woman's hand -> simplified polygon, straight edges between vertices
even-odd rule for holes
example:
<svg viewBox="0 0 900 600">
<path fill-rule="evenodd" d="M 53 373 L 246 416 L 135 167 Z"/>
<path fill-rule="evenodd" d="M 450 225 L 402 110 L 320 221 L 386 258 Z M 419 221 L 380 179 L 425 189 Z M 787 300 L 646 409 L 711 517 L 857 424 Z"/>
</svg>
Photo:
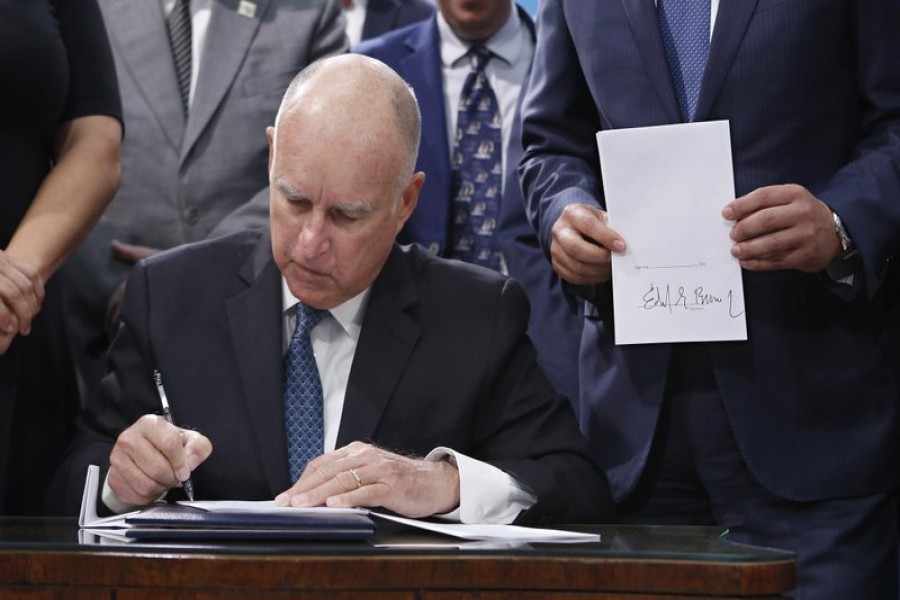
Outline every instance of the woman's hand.
<svg viewBox="0 0 900 600">
<path fill-rule="evenodd" d="M 16 335 L 26 335 L 30 333 L 32 321 L 40 310 L 44 297 L 44 282 L 37 270 L 24 262 L 15 258 L 6 252 L 0 250 L 0 356 L 5 353 Z"/>
</svg>

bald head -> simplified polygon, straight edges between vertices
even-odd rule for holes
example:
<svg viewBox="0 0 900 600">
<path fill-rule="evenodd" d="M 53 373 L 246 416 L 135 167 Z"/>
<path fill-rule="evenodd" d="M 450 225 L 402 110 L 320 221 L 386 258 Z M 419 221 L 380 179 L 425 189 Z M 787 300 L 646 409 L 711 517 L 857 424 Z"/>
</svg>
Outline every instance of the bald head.
<svg viewBox="0 0 900 600">
<path fill-rule="evenodd" d="M 334 130 L 380 145 L 383 151 L 386 141 L 383 137 L 387 130 L 397 136 L 403 155 L 400 177 L 405 180 L 413 173 L 419 147 L 421 118 L 414 92 L 394 70 L 376 59 L 356 54 L 345 54 L 319 60 L 302 70 L 292 81 L 285 93 L 275 121 L 276 137 L 281 125 L 301 112 L 304 117 L 326 120 Z"/>
</svg>

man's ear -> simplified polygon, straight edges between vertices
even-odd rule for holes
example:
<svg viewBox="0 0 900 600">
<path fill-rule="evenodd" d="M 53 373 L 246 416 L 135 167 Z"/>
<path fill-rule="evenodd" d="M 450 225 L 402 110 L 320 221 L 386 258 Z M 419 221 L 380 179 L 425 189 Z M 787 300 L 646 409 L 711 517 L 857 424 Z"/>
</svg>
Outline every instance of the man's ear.
<svg viewBox="0 0 900 600">
<path fill-rule="evenodd" d="M 272 167 L 274 159 L 275 149 L 275 131 L 274 127 L 270 126 L 266 128 L 266 134 L 268 141 L 269 148 L 268 161 L 268 171 L 271 176 Z"/>
<path fill-rule="evenodd" d="M 398 221 L 397 234 L 401 230 L 405 223 L 409 218 L 416 206 L 420 192 L 425 180 L 425 172 L 415 172 L 402 193 L 400 208 L 398 214 Z"/>
</svg>

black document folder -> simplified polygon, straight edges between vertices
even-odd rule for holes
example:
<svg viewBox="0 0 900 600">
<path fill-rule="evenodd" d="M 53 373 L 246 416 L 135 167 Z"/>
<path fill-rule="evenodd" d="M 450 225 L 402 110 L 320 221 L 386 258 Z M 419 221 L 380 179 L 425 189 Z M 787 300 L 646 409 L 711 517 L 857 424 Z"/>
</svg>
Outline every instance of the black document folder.
<svg viewBox="0 0 900 600">
<path fill-rule="evenodd" d="M 241 540 L 355 541 L 367 541 L 375 534 L 375 524 L 367 514 L 346 512 L 328 513 L 318 512 L 291 514 L 283 512 L 231 512 L 209 511 L 201 508 L 176 504 L 166 504 L 149 507 L 124 519 L 128 527 L 123 532 L 126 537 L 137 540 Z"/>
</svg>

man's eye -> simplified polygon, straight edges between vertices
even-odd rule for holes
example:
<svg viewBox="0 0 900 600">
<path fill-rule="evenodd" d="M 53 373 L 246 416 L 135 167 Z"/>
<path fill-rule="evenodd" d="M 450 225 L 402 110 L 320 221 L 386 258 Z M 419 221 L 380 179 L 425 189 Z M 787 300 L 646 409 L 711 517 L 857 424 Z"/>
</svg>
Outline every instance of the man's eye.
<svg viewBox="0 0 900 600">
<path fill-rule="evenodd" d="M 341 211 L 334 211 L 333 216 L 334 220 L 341 223 L 352 223 L 357 221 L 361 218 L 358 213 Z"/>
</svg>

